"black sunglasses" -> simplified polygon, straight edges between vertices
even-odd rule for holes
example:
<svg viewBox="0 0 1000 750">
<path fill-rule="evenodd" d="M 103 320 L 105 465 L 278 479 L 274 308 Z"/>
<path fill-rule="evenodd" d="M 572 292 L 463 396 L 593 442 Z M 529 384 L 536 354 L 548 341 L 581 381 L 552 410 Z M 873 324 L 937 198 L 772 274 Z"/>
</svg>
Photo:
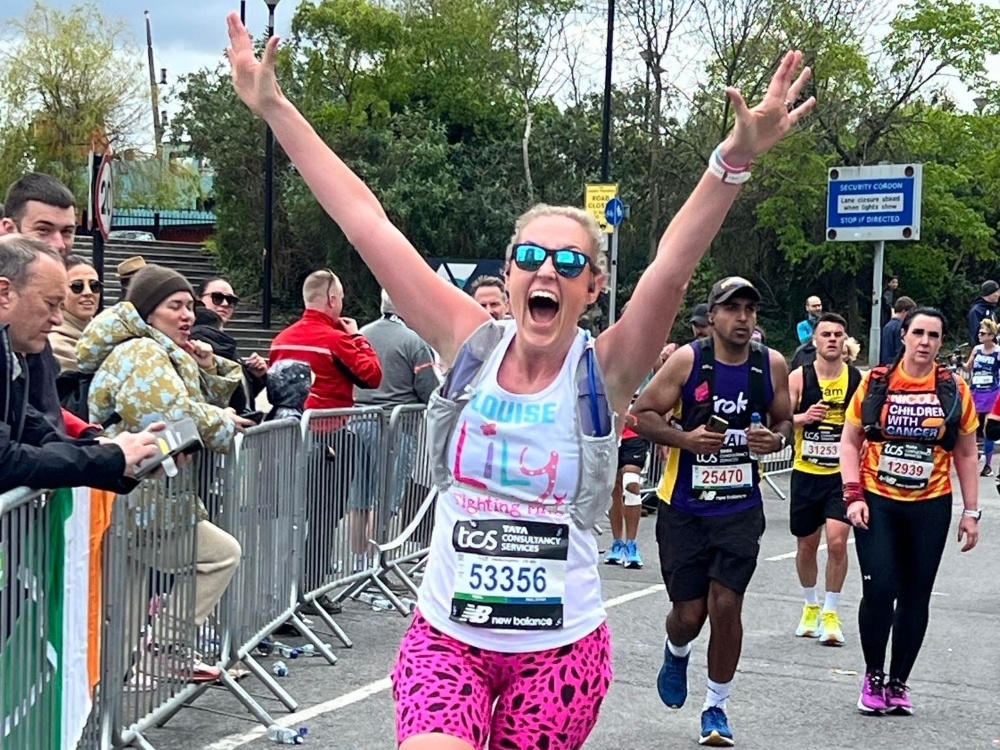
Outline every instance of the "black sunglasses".
<svg viewBox="0 0 1000 750">
<path fill-rule="evenodd" d="M 545 248 L 535 243 L 526 242 L 516 245 L 513 249 L 513 260 L 519 269 L 530 272 L 537 271 L 544 263 L 546 259 L 551 256 L 555 270 L 558 274 L 566 278 L 577 278 L 588 265 L 593 271 L 597 271 L 596 267 L 591 260 L 585 253 L 568 248 L 556 249 Z"/>
<path fill-rule="evenodd" d="M 221 306 L 224 302 L 229 306 L 235 308 L 241 299 L 238 296 L 225 294 L 220 292 L 211 292 L 209 295 L 214 305 Z"/>
<path fill-rule="evenodd" d="M 78 295 L 83 293 L 85 288 L 85 282 L 82 280 L 75 280 L 69 284 L 70 291 L 74 294 Z M 89 288 L 92 293 L 99 294 L 103 291 L 103 282 L 93 279 L 89 281 Z"/>
</svg>

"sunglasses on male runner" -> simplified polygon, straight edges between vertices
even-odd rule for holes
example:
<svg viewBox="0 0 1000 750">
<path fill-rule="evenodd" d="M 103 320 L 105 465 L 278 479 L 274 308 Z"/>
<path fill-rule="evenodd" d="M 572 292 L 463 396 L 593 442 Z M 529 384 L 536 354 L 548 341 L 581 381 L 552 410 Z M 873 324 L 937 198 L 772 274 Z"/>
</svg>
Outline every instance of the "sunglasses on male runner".
<svg viewBox="0 0 1000 750">
<path fill-rule="evenodd" d="M 225 294 L 220 292 L 211 292 L 209 295 L 214 305 L 221 306 L 224 302 L 229 306 L 235 308 L 241 299 L 238 296 Z"/>
<path fill-rule="evenodd" d="M 537 271 L 544 263 L 547 258 L 551 257 L 556 272 L 565 278 L 577 278 L 588 265 L 596 272 L 596 267 L 586 254 L 569 248 L 555 249 L 545 248 L 535 243 L 527 242 L 516 245 L 513 249 L 513 261 L 519 269 L 530 272 Z"/>
<path fill-rule="evenodd" d="M 69 284 L 70 291 L 74 294 L 79 295 L 85 292 L 85 282 L 82 280 L 75 280 Z M 101 281 L 94 279 L 88 281 L 90 291 L 95 294 L 100 294 L 103 289 L 103 285 Z"/>
</svg>

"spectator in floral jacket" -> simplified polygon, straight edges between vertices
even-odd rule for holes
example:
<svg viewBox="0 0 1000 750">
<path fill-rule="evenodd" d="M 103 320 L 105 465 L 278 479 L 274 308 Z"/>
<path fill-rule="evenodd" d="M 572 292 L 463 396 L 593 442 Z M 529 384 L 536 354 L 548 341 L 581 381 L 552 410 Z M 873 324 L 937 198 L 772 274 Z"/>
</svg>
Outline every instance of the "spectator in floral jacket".
<svg viewBox="0 0 1000 750">
<path fill-rule="evenodd" d="M 239 364 L 216 356 L 208 344 L 192 341 L 189 337 L 194 318 L 194 291 L 186 279 L 177 272 L 157 265 L 147 265 L 134 276 L 125 299 L 93 320 L 77 344 L 77 357 L 81 371 L 95 373 L 89 392 L 89 406 L 91 419 L 107 425 L 116 414 L 121 420 L 107 429 L 109 436 L 119 431 L 139 429 L 154 421 L 175 421 L 188 416 L 196 422 L 201 439 L 210 452 L 228 453 L 237 431 L 252 424 L 225 407 L 243 375 Z M 195 624 L 201 626 L 222 596 L 240 561 L 241 549 L 237 540 L 208 521 L 206 511 L 199 505 L 199 521 L 196 526 L 198 559 L 196 585 Z M 145 592 L 146 576 L 138 570 L 129 574 L 133 596 L 141 602 Z M 200 664 L 196 679 L 210 680 L 218 677 L 218 670 Z M 178 549 L 176 565 L 184 565 Z"/>
</svg>

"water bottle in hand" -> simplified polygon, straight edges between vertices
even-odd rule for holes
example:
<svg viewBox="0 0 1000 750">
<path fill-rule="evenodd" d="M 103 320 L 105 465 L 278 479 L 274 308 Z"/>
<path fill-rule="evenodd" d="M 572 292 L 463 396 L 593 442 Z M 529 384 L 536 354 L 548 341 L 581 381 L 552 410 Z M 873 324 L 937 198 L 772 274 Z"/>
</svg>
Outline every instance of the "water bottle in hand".
<svg viewBox="0 0 1000 750">
<path fill-rule="evenodd" d="M 748 430 L 752 431 L 766 429 L 762 423 L 761 416 L 758 412 L 753 412 L 751 415 L 751 422 Z M 761 457 L 752 450 L 749 455 L 750 459 L 755 461 L 759 461 Z"/>
</svg>

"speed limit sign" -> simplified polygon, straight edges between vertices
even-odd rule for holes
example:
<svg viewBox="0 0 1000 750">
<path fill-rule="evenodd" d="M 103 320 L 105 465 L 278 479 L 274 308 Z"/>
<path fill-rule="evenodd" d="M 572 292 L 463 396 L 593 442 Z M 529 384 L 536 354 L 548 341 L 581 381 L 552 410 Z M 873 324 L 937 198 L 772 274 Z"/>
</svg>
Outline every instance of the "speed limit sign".
<svg viewBox="0 0 1000 750">
<path fill-rule="evenodd" d="M 93 197 L 94 215 L 97 227 L 106 241 L 111 230 L 114 204 L 112 156 L 110 149 L 104 154 L 98 168 L 96 178 L 94 182 L 94 193 Z"/>
</svg>

